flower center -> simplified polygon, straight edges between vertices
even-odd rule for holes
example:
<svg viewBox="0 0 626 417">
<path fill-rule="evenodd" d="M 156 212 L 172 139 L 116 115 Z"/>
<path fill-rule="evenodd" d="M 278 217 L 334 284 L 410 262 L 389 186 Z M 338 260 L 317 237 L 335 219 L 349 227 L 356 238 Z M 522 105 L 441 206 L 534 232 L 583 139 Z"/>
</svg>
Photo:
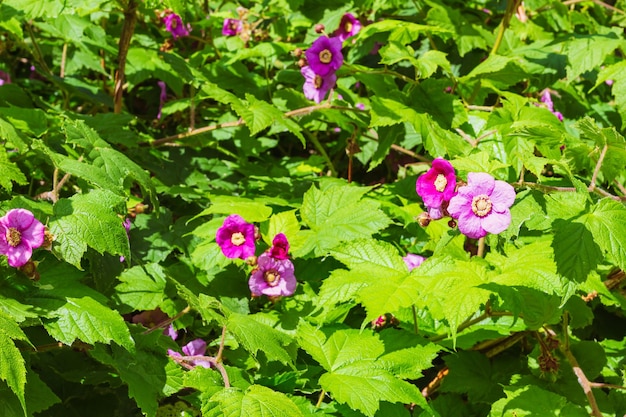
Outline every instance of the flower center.
<svg viewBox="0 0 626 417">
<path fill-rule="evenodd" d="M 482 194 L 474 197 L 472 201 L 472 210 L 477 216 L 482 217 L 487 216 L 490 212 L 492 207 L 492 203 L 487 195 Z"/>
<path fill-rule="evenodd" d="M 11 227 L 9 227 L 6 233 L 6 237 L 7 241 L 8 244 L 13 247 L 17 247 L 21 242 L 21 232 L 15 228 Z"/>
<path fill-rule="evenodd" d="M 434 182 L 435 189 L 439 192 L 443 192 L 448 182 L 444 174 L 438 174 L 438 175 Z"/>
<path fill-rule="evenodd" d="M 353 27 L 353 23 L 349 21 L 347 21 L 344 26 L 345 31 L 348 33 L 350 33 L 351 32 Z"/>
<path fill-rule="evenodd" d="M 319 58 L 321 63 L 327 64 L 331 62 L 332 60 L 332 52 L 327 49 L 323 49 L 319 54 Z"/>
<path fill-rule="evenodd" d="M 266 282 L 269 286 L 273 287 L 277 285 L 280 279 L 280 275 L 276 270 L 272 269 L 267 271 L 266 271 L 264 275 L 264 278 Z"/>
<path fill-rule="evenodd" d="M 245 238 L 243 234 L 240 232 L 236 232 L 231 235 L 231 243 L 236 246 L 240 246 L 245 242 Z"/>
<path fill-rule="evenodd" d="M 178 24 L 177 25 L 177 21 L 176 19 L 172 19 L 171 22 L 171 29 L 174 30 L 176 29 Z"/>
<path fill-rule="evenodd" d="M 321 89 L 323 85 L 323 79 L 321 76 L 317 75 L 316 75 L 314 79 L 313 83 L 316 89 Z"/>
</svg>

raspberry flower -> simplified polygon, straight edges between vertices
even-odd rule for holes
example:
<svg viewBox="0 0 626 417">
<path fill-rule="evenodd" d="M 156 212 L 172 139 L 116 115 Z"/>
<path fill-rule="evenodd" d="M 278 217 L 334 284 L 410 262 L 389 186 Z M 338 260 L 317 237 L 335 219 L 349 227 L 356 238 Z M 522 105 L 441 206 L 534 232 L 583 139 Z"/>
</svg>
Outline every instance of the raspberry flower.
<svg viewBox="0 0 626 417">
<path fill-rule="evenodd" d="M 432 163 L 432 168 L 419 177 L 416 183 L 416 192 L 422 199 L 429 212 L 431 219 L 439 219 L 443 217 L 444 202 L 448 203 L 455 193 L 456 181 L 456 175 L 453 167 L 448 161 L 441 158 L 436 158 Z"/>
<path fill-rule="evenodd" d="M 419 255 L 409 253 L 404 257 L 403 258 L 404 261 L 407 266 L 408 270 L 411 271 L 421 265 L 425 259 L 425 258 Z"/>
<path fill-rule="evenodd" d="M 224 221 L 222 226 L 217 230 L 216 237 L 216 241 L 220 247 L 224 255 L 229 258 L 240 258 L 244 260 L 255 255 L 255 230 L 254 225 L 246 222 L 241 216 L 235 214 L 227 217 Z"/>
<path fill-rule="evenodd" d="M 302 75 L 305 77 L 305 82 L 303 86 L 303 91 L 306 98 L 310 100 L 314 100 L 316 103 L 320 103 L 324 98 L 329 90 L 334 87 L 337 79 L 337 77 L 333 71 L 325 76 L 321 76 L 317 74 L 308 66 L 304 66 L 301 70 Z"/>
<path fill-rule="evenodd" d="M 268 251 L 270 256 L 275 259 L 282 260 L 288 259 L 289 243 L 286 237 L 283 233 L 278 233 L 274 238 L 272 243 L 272 247 Z"/>
<path fill-rule="evenodd" d="M 314 73 L 322 77 L 326 76 L 330 73 L 337 71 L 343 63 L 343 56 L 341 50 L 342 42 L 339 38 L 335 37 L 320 36 L 305 52 L 306 58 L 310 67 Z"/>
<path fill-rule="evenodd" d="M 37 220 L 31 212 L 25 209 L 12 209 L 3 216 L 0 220 L 0 254 L 5 254 L 8 258 L 8 264 L 13 267 L 20 267 L 26 264 L 31 258 L 33 249 L 40 247 L 44 242 L 45 228 L 41 222 Z"/>
<path fill-rule="evenodd" d="M 190 25 L 185 26 L 182 21 L 181 17 L 175 13 L 171 13 L 163 18 L 166 30 L 170 32 L 175 40 L 180 37 L 184 37 L 189 35 Z"/>
<path fill-rule="evenodd" d="M 361 30 L 362 26 L 359 20 L 355 16 L 350 13 L 347 13 L 342 16 L 339 27 L 333 34 L 343 42 L 348 38 L 357 34 Z"/>
<path fill-rule="evenodd" d="M 516 195 L 512 186 L 504 181 L 496 180 L 490 175 L 486 173 L 468 173 L 468 185 L 459 187 L 457 195 L 451 198 L 447 210 L 453 218 L 457 219 L 459 230 L 468 237 L 475 239 L 483 237 L 488 233 L 497 234 L 507 229 L 511 221 L 511 215 L 509 208 L 514 202 Z"/>
<path fill-rule="evenodd" d="M 222 31 L 222 35 L 227 36 L 234 36 L 238 34 L 242 31 L 243 27 L 241 20 L 229 18 L 224 20 Z"/>
<path fill-rule="evenodd" d="M 267 251 L 258 257 L 257 262 L 257 268 L 253 270 L 249 282 L 249 286 L 252 296 L 255 297 L 262 295 L 267 295 L 272 297 L 281 296 L 289 296 L 294 293 L 297 283 L 294 273 L 294 267 L 292 263 L 289 259 L 279 259 L 273 258 Z"/>
</svg>

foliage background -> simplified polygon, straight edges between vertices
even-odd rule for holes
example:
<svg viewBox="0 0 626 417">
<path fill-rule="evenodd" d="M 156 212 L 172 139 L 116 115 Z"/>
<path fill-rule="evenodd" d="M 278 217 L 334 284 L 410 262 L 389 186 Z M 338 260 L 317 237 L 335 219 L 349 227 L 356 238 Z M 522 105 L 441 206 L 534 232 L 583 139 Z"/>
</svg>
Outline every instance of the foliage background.
<svg viewBox="0 0 626 417">
<path fill-rule="evenodd" d="M 339 1 L 275 0 L 266 2 L 6 0 L 0 3 L 0 68 L 12 78 L 0 88 L 0 209 L 27 208 L 56 236 L 51 250 L 34 252 L 40 279 L 35 282 L 0 260 L 0 414 L 7 416 L 159 415 L 340 416 L 610 416 L 626 414 L 623 270 L 626 266 L 626 151 L 623 122 L 626 115 L 624 2 L 531 0 L 523 1 Z M 485 254 L 443 219 L 422 228 L 415 219 L 425 208 L 415 193 L 415 181 L 435 156 L 451 160 L 461 180 L 470 172 L 487 172 L 517 188 L 511 226 L 503 234 L 487 237 Z M 260 226 L 260 254 L 280 231 L 288 237 L 299 283 L 295 295 L 275 302 L 249 296 L 246 263 L 222 257 L 214 235 L 226 216 L 235 213 Z M 366 26 L 343 44 L 344 63 L 332 99 L 316 105 L 304 98 L 295 48 L 306 49 L 317 37 L 315 23 L 334 31 L 345 11 L 358 16 Z M 199 337 L 223 364 L 227 379 L 216 369 L 183 369 L 165 353 Z M 131 320 L 139 313 L 160 308 L 180 332 L 178 341 L 149 328 Z M 250 39 L 221 35 L 223 19 L 238 17 L 237 6 L 249 9 Z M 169 7 L 191 26 L 191 35 L 173 40 L 158 16 Z M 409 273 L 401 258 L 409 252 L 429 257 L 423 265 Z M 547 89 L 564 120 L 560 121 L 539 99 Z M 159 119 L 159 80 L 167 84 L 167 97 Z M 384 328 L 372 328 L 370 322 L 385 314 Z M 132 217 L 130 241 L 121 222 Z M 118 74 L 126 75 L 119 95 L 115 95 Z"/>
</svg>

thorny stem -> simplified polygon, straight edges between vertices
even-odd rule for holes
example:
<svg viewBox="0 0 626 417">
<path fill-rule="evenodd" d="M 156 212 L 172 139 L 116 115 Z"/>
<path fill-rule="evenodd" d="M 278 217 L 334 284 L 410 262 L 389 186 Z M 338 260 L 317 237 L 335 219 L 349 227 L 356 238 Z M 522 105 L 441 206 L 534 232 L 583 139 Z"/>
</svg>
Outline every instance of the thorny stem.
<svg viewBox="0 0 626 417">
<path fill-rule="evenodd" d="M 124 22 L 119 42 L 118 57 L 118 68 L 115 75 L 114 98 L 114 113 L 121 113 L 122 109 L 122 100 L 125 78 L 125 69 L 127 56 L 137 17 L 137 13 L 136 12 L 138 7 L 137 0 L 129 0 L 124 11 Z"/>
<path fill-rule="evenodd" d="M 505 31 L 509 26 L 511 18 L 517 9 L 521 1 L 522 0 L 507 0 L 507 8 L 506 10 L 499 28 L 495 43 L 491 51 L 491 55 L 495 55 L 500 46 L 504 36 Z"/>
<path fill-rule="evenodd" d="M 608 149 L 608 144 L 605 144 L 601 152 L 597 162 L 593 173 L 592 176 L 590 184 L 588 187 L 589 191 L 594 191 L 596 184 L 597 177 L 599 173 L 602 164 Z"/>
</svg>

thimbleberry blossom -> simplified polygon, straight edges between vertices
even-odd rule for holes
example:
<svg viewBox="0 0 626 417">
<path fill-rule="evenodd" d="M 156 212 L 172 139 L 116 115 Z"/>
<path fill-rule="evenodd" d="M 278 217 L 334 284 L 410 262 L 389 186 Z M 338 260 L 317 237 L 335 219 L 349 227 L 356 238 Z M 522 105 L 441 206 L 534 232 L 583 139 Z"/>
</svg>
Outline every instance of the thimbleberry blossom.
<svg viewBox="0 0 626 417">
<path fill-rule="evenodd" d="M 25 209 L 12 209 L 3 216 L 0 220 L 0 254 L 5 254 L 8 258 L 8 264 L 13 267 L 20 267 L 26 264 L 31 258 L 33 249 L 40 247 L 44 243 L 45 227 L 39 220 L 35 219 L 33 214 L 29 211 Z"/>
<path fill-rule="evenodd" d="M 255 230 L 254 225 L 246 222 L 241 216 L 235 214 L 227 217 L 224 221 L 222 226 L 217 230 L 216 237 L 216 241 L 220 247 L 224 255 L 229 258 L 240 258 L 244 260 L 255 255 Z"/>
<path fill-rule="evenodd" d="M 280 296 L 289 296 L 294 293 L 297 283 L 294 273 L 294 267 L 292 263 L 289 259 L 279 259 L 273 258 L 267 251 L 258 257 L 256 269 L 252 271 L 249 281 L 249 286 L 252 296 L 268 295 L 273 297 Z"/>
<path fill-rule="evenodd" d="M 242 31 L 243 27 L 241 20 L 229 18 L 224 20 L 222 31 L 222 35 L 227 36 L 234 36 L 238 34 Z"/>
<path fill-rule="evenodd" d="M 347 13 L 342 16 L 339 27 L 333 34 L 335 36 L 339 38 L 342 42 L 348 38 L 357 34 L 361 30 L 362 26 L 359 20 L 355 16 L 350 13 Z"/>
<path fill-rule="evenodd" d="M 451 216 L 457 220 L 459 231 L 469 237 L 475 239 L 483 237 L 488 233 L 496 234 L 506 230 L 511 221 L 511 214 L 508 208 L 513 204 L 516 195 L 513 187 L 504 181 L 496 180 L 490 175 L 486 173 L 468 173 L 468 184 L 459 188 L 457 194 L 451 199 L 447 210 Z"/>
<path fill-rule="evenodd" d="M 403 258 L 404 261 L 407 266 L 408 270 L 411 271 L 421 265 L 425 259 L 425 258 L 419 255 L 409 253 L 404 257 Z"/>
<path fill-rule="evenodd" d="M 320 103 L 324 98 L 329 90 L 334 87 L 337 79 L 337 77 L 333 71 L 325 76 L 321 76 L 317 74 L 308 66 L 301 67 L 301 73 L 305 78 L 305 82 L 303 86 L 303 91 L 306 98 L 310 100 L 314 100 L 316 103 Z"/>
<path fill-rule="evenodd" d="M 175 40 L 180 37 L 184 37 L 189 35 L 189 25 L 185 26 L 182 21 L 181 17 L 175 13 L 170 13 L 163 18 L 166 30 L 170 32 Z"/>
<path fill-rule="evenodd" d="M 336 37 L 321 36 L 304 52 L 309 66 L 313 71 L 316 74 L 323 77 L 338 70 L 343 65 L 343 56 L 341 51 L 342 41 Z"/>
<path fill-rule="evenodd" d="M 286 237 L 283 233 L 278 233 L 274 238 L 272 243 L 272 247 L 268 251 L 270 256 L 275 259 L 282 260 L 288 259 L 289 243 Z"/>
<path fill-rule="evenodd" d="M 430 219 L 439 219 L 443 217 L 443 210 L 442 205 L 450 201 L 455 192 L 456 182 L 456 175 L 453 166 L 447 161 L 441 158 L 436 158 L 432 163 L 432 168 L 419 177 L 416 183 L 416 192 L 422 199 L 429 211 Z"/>
</svg>

